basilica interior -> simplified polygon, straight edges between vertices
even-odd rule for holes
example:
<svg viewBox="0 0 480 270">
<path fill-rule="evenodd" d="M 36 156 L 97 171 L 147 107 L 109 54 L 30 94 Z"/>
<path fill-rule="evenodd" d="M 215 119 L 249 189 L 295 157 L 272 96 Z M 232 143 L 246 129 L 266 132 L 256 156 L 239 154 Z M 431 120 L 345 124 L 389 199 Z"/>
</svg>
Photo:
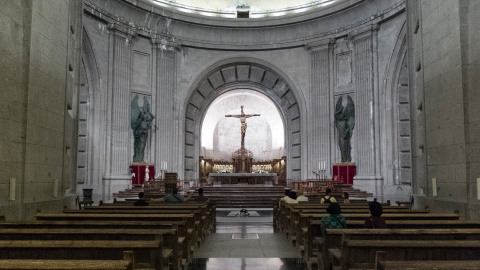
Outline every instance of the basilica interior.
<svg viewBox="0 0 480 270">
<path fill-rule="evenodd" d="M 388 253 L 375 253 L 371 262 L 352 247 L 351 262 L 317 243 L 308 228 L 318 220 L 306 220 L 304 234 L 291 228 L 302 223 L 302 211 L 281 201 L 285 190 L 293 190 L 319 204 L 327 189 L 332 189 L 347 218 L 347 228 L 361 228 L 342 197 L 343 192 L 350 192 L 350 200 L 363 205 L 368 214 L 368 204 L 375 200 L 382 203 L 389 229 L 448 228 L 428 223 L 396 223 L 395 216 L 403 211 L 453 219 L 457 229 L 480 229 L 480 23 L 480 0 L 215 0 L 0 0 L 0 103 L 0 233 L 16 223 L 47 224 L 49 215 L 66 216 L 95 207 L 131 203 L 144 191 L 148 199 L 159 199 L 174 189 L 184 196 L 199 196 L 198 189 L 203 188 L 210 200 L 198 209 L 151 209 L 166 215 L 187 215 L 183 211 L 200 211 L 204 218 L 196 221 L 197 234 L 185 236 L 185 251 L 172 247 L 172 255 L 152 266 L 143 252 L 142 260 L 117 269 L 199 269 L 337 269 L 373 269 L 381 258 L 393 259 Z M 8 261 L 7 269 L 15 269 L 13 258 L 29 248 L 18 246 L 18 254 L 11 257 L 0 255 L 0 261 Z M 479 262 L 479 256 L 466 256 L 464 268 Z M 480 249 L 478 245 L 458 247 L 466 253 Z M 444 257 L 444 270 L 457 257 Z M 74 259 L 60 253 L 52 253 L 55 259 Z M 285 222 L 293 217 L 295 211 L 300 212 L 296 223 Z M 435 259 L 418 255 L 417 261 Z"/>
</svg>

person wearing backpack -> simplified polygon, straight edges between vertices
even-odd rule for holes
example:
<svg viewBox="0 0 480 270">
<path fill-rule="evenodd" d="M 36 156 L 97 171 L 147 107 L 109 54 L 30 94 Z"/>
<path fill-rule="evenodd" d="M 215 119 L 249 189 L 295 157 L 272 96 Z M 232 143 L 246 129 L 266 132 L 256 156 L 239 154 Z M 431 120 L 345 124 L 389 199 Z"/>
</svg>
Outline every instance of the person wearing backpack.
<svg viewBox="0 0 480 270">
<path fill-rule="evenodd" d="M 320 203 L 335 203 L 337 202 L 335 198 L 336 197 L 331 196 L 332 189 L 328 188 L 326 190 L 326 194 L 323 198 L 322 196 Z"/>
</svg>

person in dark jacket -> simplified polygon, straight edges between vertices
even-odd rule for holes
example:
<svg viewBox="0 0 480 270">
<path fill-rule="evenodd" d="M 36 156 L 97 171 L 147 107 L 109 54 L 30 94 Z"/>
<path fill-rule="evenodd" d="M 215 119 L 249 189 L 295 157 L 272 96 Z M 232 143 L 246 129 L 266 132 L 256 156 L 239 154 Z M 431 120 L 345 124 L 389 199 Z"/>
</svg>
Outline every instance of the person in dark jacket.
<svg viewBox="0 0 480 270">
<path fill-rule="evenodd" d="M 369 208 L 371 215 L 371 216 L 366 219 L 364 224 L 364 228 L 387 228 L 386 224 L 385 219 L 381 217 L 383 210 L 382 204 L 376 201 L 378 200 L 374 199 L 374 201 L 370 203 Z"/>
<path fill-rule="evenodd" d="M 203 195 L 203 188 L 199 188 L 198 190 L 198 194 L 200 194 L 192 200 L 197 201 L 203 202 L 208 200 L 208 198 Z"/>
<path fill-rule="evenodd" d="M 134 206 L 148 206 L 149 204 L 149 203 L 145 201 L 144 196 L 144 192 L 141 192 L 138 194 L 139 200 L 137 200 L 134 204 Z"/>
</svg>

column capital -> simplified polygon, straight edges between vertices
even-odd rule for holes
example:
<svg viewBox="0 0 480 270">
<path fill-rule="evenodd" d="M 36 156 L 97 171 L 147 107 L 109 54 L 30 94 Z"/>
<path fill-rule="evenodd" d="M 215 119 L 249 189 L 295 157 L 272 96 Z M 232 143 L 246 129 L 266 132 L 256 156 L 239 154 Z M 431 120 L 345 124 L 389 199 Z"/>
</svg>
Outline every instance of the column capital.
<svg viewBox="0 0 480 270">
<path fill-rule="evenodd" d="M 331 38 L 329 39 L 325 39 L 308 43 L 306 44 L 305 45 L 306 50 L 312 52 L 321 50 L 332 49 L 334 44 L 336 43 L 336 39 Z"/>
<path fill-rule="evenodd" d="M 107 25 L 107 29 L 109 30 L 110 34 L 119 36 L 124 38 L 129 41 L 133 39 L 133 38 L 137 36 L 137 29 L 134 24 L 130 25 L 127 25 L 122 23 L 114 22 L 116 23 L 111 23 Z"/>
<path fill-rule="evenodd" d="M 364 38 L 369 37 L 377 33 L 379 29 L 380 26 L 377 22 L 376 24 L 372 24 L 367 26 L 362 27 L 350 32 L 348 35 L 348 39 L 352 41 L 357 40 L 363 39 Z"/>
<path fill-rule="evenodd" d="M 180 51 L 181 47 L 180 43 L 176 41 L 174 37 L 160 36 L 152 36 L 151 41 L 151 42 L 156 48 L 161 50 L 176 51 Z"/>
</svg>

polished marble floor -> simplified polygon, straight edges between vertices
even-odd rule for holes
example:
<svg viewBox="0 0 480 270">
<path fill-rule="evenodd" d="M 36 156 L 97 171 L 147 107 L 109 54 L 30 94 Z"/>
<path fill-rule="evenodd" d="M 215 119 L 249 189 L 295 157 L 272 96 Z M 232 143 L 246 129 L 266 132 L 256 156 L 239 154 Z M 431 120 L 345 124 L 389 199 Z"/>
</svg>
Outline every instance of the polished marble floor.
<svg viewBox="0 0 480 270">
<path fill-rule="evenodd" d="M 256 216 L 232 216 L 231 212 L 241 209 L 217 209 L 217 231 L 207 237 L 198 250 L 194 254 L 194 258 L 189 267 L 189 270 L 228 270 L 226 269 L 239 270 L 307 270 L 306 266 L 301 260 L 299 252 L 293 248 L 282 234 L 273 233 L 273 213 L 272 209 L 247 209 L 250 211 L 255 211 L 260 215 Z"/>
<path fill-rule="evenodd" d="M 306 266 L 302 264 L 300 259 L 284 258 L 204 258 L 202 259 L 194 259 L 190 265 L 189 270 L 307 270 Z"/>
</svg>

